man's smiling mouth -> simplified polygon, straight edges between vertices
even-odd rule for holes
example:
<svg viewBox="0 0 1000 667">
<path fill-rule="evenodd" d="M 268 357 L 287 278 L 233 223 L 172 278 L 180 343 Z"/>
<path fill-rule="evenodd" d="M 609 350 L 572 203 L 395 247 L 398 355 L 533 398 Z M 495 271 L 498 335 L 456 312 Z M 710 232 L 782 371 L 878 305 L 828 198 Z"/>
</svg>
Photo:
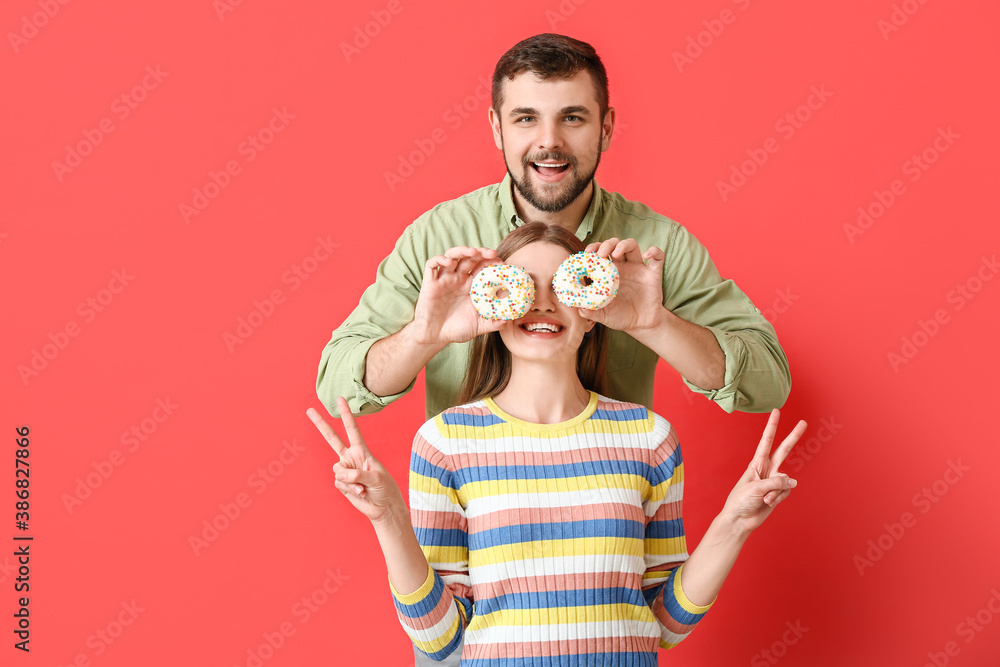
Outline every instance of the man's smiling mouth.
<svg viewBox="0 0 1000 667">
<path fill-rule="evenodd" d="M 531 162 L 532 167 L 539 173 L 546 176 L 551 176 L 556 175 L 565 171 L 569 168 L 569 162 Z"/>
</svg>

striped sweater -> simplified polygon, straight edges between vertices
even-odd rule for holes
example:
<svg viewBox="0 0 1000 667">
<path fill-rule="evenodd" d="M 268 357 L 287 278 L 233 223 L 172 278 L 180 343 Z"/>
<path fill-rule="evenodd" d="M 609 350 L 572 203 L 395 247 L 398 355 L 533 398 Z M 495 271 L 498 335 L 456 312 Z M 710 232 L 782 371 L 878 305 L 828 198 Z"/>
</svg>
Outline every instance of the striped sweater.
<svg viewBox="0 0 1000 667">
<path fill-rule="evenodd" d="M 693 604 L 681 590 L 681 566 L 688 557 L 681 508 L 684 473 L 680 447 L 671 424 L 640 405 L 612 400 L 592 392 L 588 407 L 573 420 L 557 424 L 530 424 L 506 414 L 489 398 L 447 410 L 422 426 L 414 439 L 410 475 L 410 511 L 415 533 L 429 563 L 427 578 L 418 591 L 402 595 L 390 585 L 401 624 L 417 647 L 437 661 L 445 658 L 464 642 L 462 666 L 551 665 L 656 666 L 658 647 L 671 648 L 682 640 L 710 607 Z"/>
</svg>

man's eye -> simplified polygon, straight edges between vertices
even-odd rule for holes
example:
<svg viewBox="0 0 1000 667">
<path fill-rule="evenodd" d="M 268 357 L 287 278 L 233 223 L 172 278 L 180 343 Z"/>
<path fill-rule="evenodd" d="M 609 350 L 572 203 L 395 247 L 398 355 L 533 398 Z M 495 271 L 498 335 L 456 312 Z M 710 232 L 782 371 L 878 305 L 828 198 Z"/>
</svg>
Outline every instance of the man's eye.
<svg viewBox="0 0 1000 667">
<path fill-rule="evenodd" d="M 534 120 L 534 117 L 528 116 L 522 116 L 515 121 L 515 123 L 520 123 Z"/>
<path fill-rule="evenodd" d="M 581 117 L 572 115 L 571 116 L 567 116 L 564 118 L 568 121 L 574 122 L 583 120 Z"/>
</svg>

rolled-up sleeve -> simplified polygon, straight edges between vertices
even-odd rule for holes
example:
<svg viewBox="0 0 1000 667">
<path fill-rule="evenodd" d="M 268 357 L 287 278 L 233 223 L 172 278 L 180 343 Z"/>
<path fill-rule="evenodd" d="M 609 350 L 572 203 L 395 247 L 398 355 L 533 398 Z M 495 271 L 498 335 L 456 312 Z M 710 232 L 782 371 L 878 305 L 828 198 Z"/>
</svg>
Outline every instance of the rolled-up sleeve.
<svg viewBox="0 0 1000 667">
<path fill-rule="evenodd" d="M 354 414 L 368 414 L 378 411 L 412 390 L 416 377 L 402 392 L 387 396 L 378 396 L 369 391 L 363 381 L 368 351 L 374 343 L 401 330 L 412 318 L 422 279 L 423 263 L 416 253 L 412 225 L 404 230 L 391 254 L 380 263 L 375 282 L 365 290 L 358 305 L 350 315 L 333 333 L 322 353 L 317 376 L 317 394 L 332 416 L 340 416 L 335 402 L 338 396 L 344 396 Z"/>
<path fill-rule="evenodd" d="M 791 380 L 787 357 L 779 344 L 775 330 L 749 298 L 732 280 L 723 280 L 704 246 L 683 226 L 678 225 L 672 234 L 666 252 L 664 268 L 664 305 L 682 319 L 704 327 L 713 333 L 725 356 L 725 375 L 723 388 L 703 389 L 683 378 L 689 388 L 715 402 L 727 412 L 766 412 L 783 405 L 790 392 Z"/>
</svg>

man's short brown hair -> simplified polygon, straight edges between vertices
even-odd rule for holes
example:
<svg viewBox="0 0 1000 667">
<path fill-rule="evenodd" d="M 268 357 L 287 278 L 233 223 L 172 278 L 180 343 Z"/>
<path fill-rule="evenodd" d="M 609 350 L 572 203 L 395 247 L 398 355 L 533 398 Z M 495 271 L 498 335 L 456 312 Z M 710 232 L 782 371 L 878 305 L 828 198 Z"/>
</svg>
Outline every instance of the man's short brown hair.
<svg viewBox="0 0 1000 667">
<path fill-rule="evenodd" d="M 531 71 L 544 80 L 572 78 L 581 70 L 588 70 L 594 82 L 602 121 L 609 107 L 609 97 L 608 80 L 605 68 L 595 50 L 590 44 L 560 34 L 544 33 L 522 40 L 506 52 L 497 63 L 492 80 L 492 106 L 499 115 L 503 101 L 503 85 L 505 80 L 511 80 L 524 71 Z"/>
</svg>

